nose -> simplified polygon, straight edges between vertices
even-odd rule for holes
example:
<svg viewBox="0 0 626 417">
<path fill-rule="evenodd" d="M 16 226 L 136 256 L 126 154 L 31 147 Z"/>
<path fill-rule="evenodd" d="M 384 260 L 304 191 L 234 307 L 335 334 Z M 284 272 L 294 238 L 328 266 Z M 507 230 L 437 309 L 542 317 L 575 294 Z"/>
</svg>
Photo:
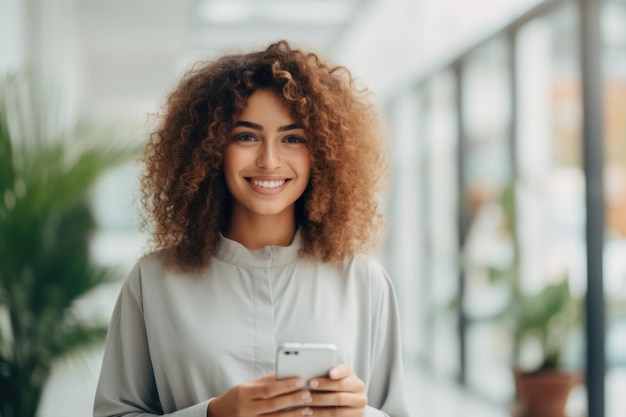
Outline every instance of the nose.
<svg viewBox="0 0 626 417">
<path fill-rule="evenodd" d="M 257 160 L 257 164 L 260 168 L 264 168 L 268 170 L 272 170 L 280 167 L 282 162 L 282 158 L 280 150 L 278 145 L 269 141 L 265 141 L 260 149 L 260 153 Z"/>
</svg>

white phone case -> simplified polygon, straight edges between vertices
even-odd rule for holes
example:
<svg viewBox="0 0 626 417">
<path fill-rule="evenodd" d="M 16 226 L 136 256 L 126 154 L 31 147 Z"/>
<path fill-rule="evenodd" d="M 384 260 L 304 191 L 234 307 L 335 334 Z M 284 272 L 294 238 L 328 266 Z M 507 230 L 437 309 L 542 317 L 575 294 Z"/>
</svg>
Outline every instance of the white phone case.
<svg viewBox="0 0 626 417">
<path fill-rule="evenodd" d="M 286 343 L 281 345 L 277 350 L 276 359 L 276 371 L 277 379 L 300 377 L 306 382 L 315 377 L 327 376 L 330 369 L 336 365 L 337 357 L 337 347 L 333 344 L 303 343 Z"/>
</svg>

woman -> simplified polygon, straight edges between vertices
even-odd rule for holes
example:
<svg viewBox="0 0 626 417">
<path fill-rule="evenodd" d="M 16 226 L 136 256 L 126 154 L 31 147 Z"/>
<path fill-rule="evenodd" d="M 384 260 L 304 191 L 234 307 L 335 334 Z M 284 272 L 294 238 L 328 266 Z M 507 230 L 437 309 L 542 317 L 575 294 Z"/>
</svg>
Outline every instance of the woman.
<svg viewBox="0 0 626 417">
<path fill-rule="evenodd" d="M 259 52 L 224 57 L 191 70 L 169 97 L 159 129 L 152 135 L 143 157 L 147 168 L 142 178 L 143 202 L 150 216 L 144 223 L 153 225 L 154 251 L 138 261 L 125 282 L 112 317 L 93 416 L 143 416 L 158 415 L 210 417 L 259 416 L 407 416 L 403 390 L 398 318 L 394 292 L 386 273 L 377 262 L 361 254 L 375 248 L 382 220 L 376 200 L 388 175 L 379 115 L 368 101 L 366 91 L 357 90 L 348 69 L 325 64 L 317 55 L 294 50 L 284 40 Z M 275 348 L 286 341 L 337 344 L 341 364 L 331 368 L 327 377 L 307 381 L 275 378 Z"/>
</svg>

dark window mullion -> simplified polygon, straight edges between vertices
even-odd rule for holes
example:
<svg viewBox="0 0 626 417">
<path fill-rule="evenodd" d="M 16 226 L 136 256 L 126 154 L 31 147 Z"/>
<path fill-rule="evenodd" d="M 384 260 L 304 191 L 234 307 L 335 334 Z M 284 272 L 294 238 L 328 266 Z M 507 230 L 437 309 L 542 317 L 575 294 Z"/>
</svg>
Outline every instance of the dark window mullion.
<svg viewBox="0 0 626 417">
<path fill-rule="evenodd" d="M 585 178 L 587 261 L 587 292 L 585 301 L 586 305 L 586 381 L 588 396 L 588 416 L 593 417 L 604 417 L 605 413 L 605 333 L 603 274 L 604 221 L 604 193 L 603 170 L 604 159 L 603 140 L 603 116 L 602 52 L 603 48 L 600 24 L 601 0 L 579 0 L 580 38 L 580 58 L 582 83 L 583 133 L 583 162 Z"/>
</svg>

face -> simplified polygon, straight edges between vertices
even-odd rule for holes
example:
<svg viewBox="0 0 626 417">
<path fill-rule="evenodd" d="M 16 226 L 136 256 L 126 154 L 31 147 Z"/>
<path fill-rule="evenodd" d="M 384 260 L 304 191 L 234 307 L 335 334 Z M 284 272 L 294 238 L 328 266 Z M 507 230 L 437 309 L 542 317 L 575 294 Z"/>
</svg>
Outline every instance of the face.
<svg viewBox="0 0 626 417">
<path fill-rule="evenodd" d="M 289 111 L 276 93 L 266 90 L 257 90 L 249 97 L 248 104 L 236 122 L 235 128 L 231 132 L 231 140 L 224 152 L 224 173 L 227 186 L 233 197 L 233 219 L 240 215 L 251 216 L 290 216 L 291 220 L 295 211 L 295 202 L 303 193 L 309 181 L 311 163 L 304 130 L 291 116 Z"/>
</svg>

